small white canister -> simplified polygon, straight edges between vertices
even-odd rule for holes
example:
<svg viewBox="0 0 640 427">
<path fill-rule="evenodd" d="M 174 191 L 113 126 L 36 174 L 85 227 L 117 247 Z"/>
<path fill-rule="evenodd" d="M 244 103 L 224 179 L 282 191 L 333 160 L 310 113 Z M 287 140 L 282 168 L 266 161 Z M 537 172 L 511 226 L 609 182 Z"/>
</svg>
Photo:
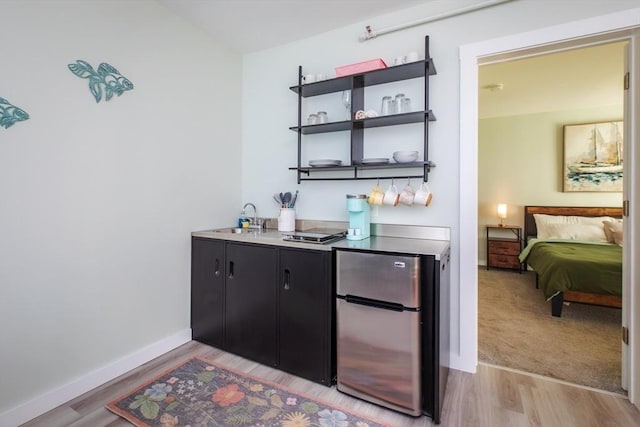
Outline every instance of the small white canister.
<svg viewBox="0 0 640 427">
<path fill-rule="evenodd" d="M 292 208 L 282 208 L 278 217 L 278 231 L 285 232 L 290 232 L 295 231 L 295 210 Z"/>
</svg>

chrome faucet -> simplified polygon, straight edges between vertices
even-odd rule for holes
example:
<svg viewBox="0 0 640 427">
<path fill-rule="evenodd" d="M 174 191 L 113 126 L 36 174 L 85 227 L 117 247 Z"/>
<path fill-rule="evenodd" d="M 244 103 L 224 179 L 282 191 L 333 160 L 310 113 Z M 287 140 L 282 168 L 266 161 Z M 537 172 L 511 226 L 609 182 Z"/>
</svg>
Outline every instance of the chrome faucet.
<svg viewBox="0 0 640 427">
<path fill-rule="evenodd" d="M 250 222 L 250 227 L 253 228 L 261 228 L 261 224 L 258 223 L 257 213 L 257 209 L 253 203 L 246 203 L 243 207 L 242 212 L 243 217 L 245 215 L 246 207 L 252 207 L 253 209 L 253 214 L 254 214 L 253 218 Z"/>
</svg>

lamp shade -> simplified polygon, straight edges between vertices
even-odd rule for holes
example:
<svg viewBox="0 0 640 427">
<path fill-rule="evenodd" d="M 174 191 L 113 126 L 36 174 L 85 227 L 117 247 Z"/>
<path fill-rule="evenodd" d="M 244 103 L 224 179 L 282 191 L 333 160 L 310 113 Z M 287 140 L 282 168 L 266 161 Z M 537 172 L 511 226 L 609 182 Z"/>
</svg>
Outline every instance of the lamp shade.
<svg viewBox="0 0 640 427">
<path fill-rule="evenodd" d="M 504 219 L 507 217 L 507 205 L 502 203 L 499 203 L 497 207 L 497 213 L 499 218 Z"/>
</svg>

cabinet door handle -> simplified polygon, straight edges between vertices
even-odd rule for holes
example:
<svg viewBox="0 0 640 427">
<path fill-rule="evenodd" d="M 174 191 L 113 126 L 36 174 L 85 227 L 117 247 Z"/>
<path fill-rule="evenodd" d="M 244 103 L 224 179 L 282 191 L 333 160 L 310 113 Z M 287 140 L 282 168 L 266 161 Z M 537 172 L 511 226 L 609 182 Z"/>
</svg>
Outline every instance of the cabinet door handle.
<svg viewBox="0 0 640 427">
<path fill-rule="evenodd" d="M 234 273 L 234 263 L 235 262 L 231 261 L 229 263 L 229 279 L 233 279 Z"/>
<path fill-rule="evenodd" d="M 216 276 L 220 276 L 220 264 L 219 259 L 216 258 L 215 260 L 214 275 Z"/>
<path fill-rule="evenodd" d="M 284 271 L 284 290 L 289 290 L 290 288 L 290 270 L 286 269 Z"/>
</svg>

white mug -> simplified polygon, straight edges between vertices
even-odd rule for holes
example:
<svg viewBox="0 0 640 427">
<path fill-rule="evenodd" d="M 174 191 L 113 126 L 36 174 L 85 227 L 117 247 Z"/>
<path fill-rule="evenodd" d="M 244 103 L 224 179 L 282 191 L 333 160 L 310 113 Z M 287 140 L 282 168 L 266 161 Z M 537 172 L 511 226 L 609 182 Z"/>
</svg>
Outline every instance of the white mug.
<svg viewBox="0 0 640 427">
<path fill-rule="evenodd" d="M 397 65 L 401 65 L 404 63 L 405 59 L 406 58 L 399 56 L 401 57 L 395 57 L 392 61 L 392 65 L 397 66 Z"/>
<path fill-rule="evenodd" d="M 394 184 L 390 184 L 386 191 L 385 191 L 383 199 L 383 203 L 386 205 L 393 206 L 397 206 L 399 199 L 399 193 L 397 188 Z"/>
<path fill-rule="evenodd" d="M 423 182 L 420 187 L 415 193 L 414 202 L 416 205 L 429 206 L 432 199 L 432 194 L 427 184 Z"/>
<path fill-rule="evenodd" d="M 410 206 L 414 203 L 415 193 L 413 189 L 410 184 L 407 184 L 400 193 L 399 200 L 399 202 L 405 205 Z"/>
<path fill-rule="evenodd" d="M 419 60 L 419 56 L 418 52 L 414 51 L 410 51 L 412 52 L 407 53 L 405 57 L 405 62 L 409 63 L 411 62 L 415 62 Z"/>
<path fill-rule="evenodd" d="M 315 82 L 316 80 L 316 75 L 314 74 L 307 74 L 302 77 L 303 83 L 307 83 L 306 84 Z"/>
</svg>

